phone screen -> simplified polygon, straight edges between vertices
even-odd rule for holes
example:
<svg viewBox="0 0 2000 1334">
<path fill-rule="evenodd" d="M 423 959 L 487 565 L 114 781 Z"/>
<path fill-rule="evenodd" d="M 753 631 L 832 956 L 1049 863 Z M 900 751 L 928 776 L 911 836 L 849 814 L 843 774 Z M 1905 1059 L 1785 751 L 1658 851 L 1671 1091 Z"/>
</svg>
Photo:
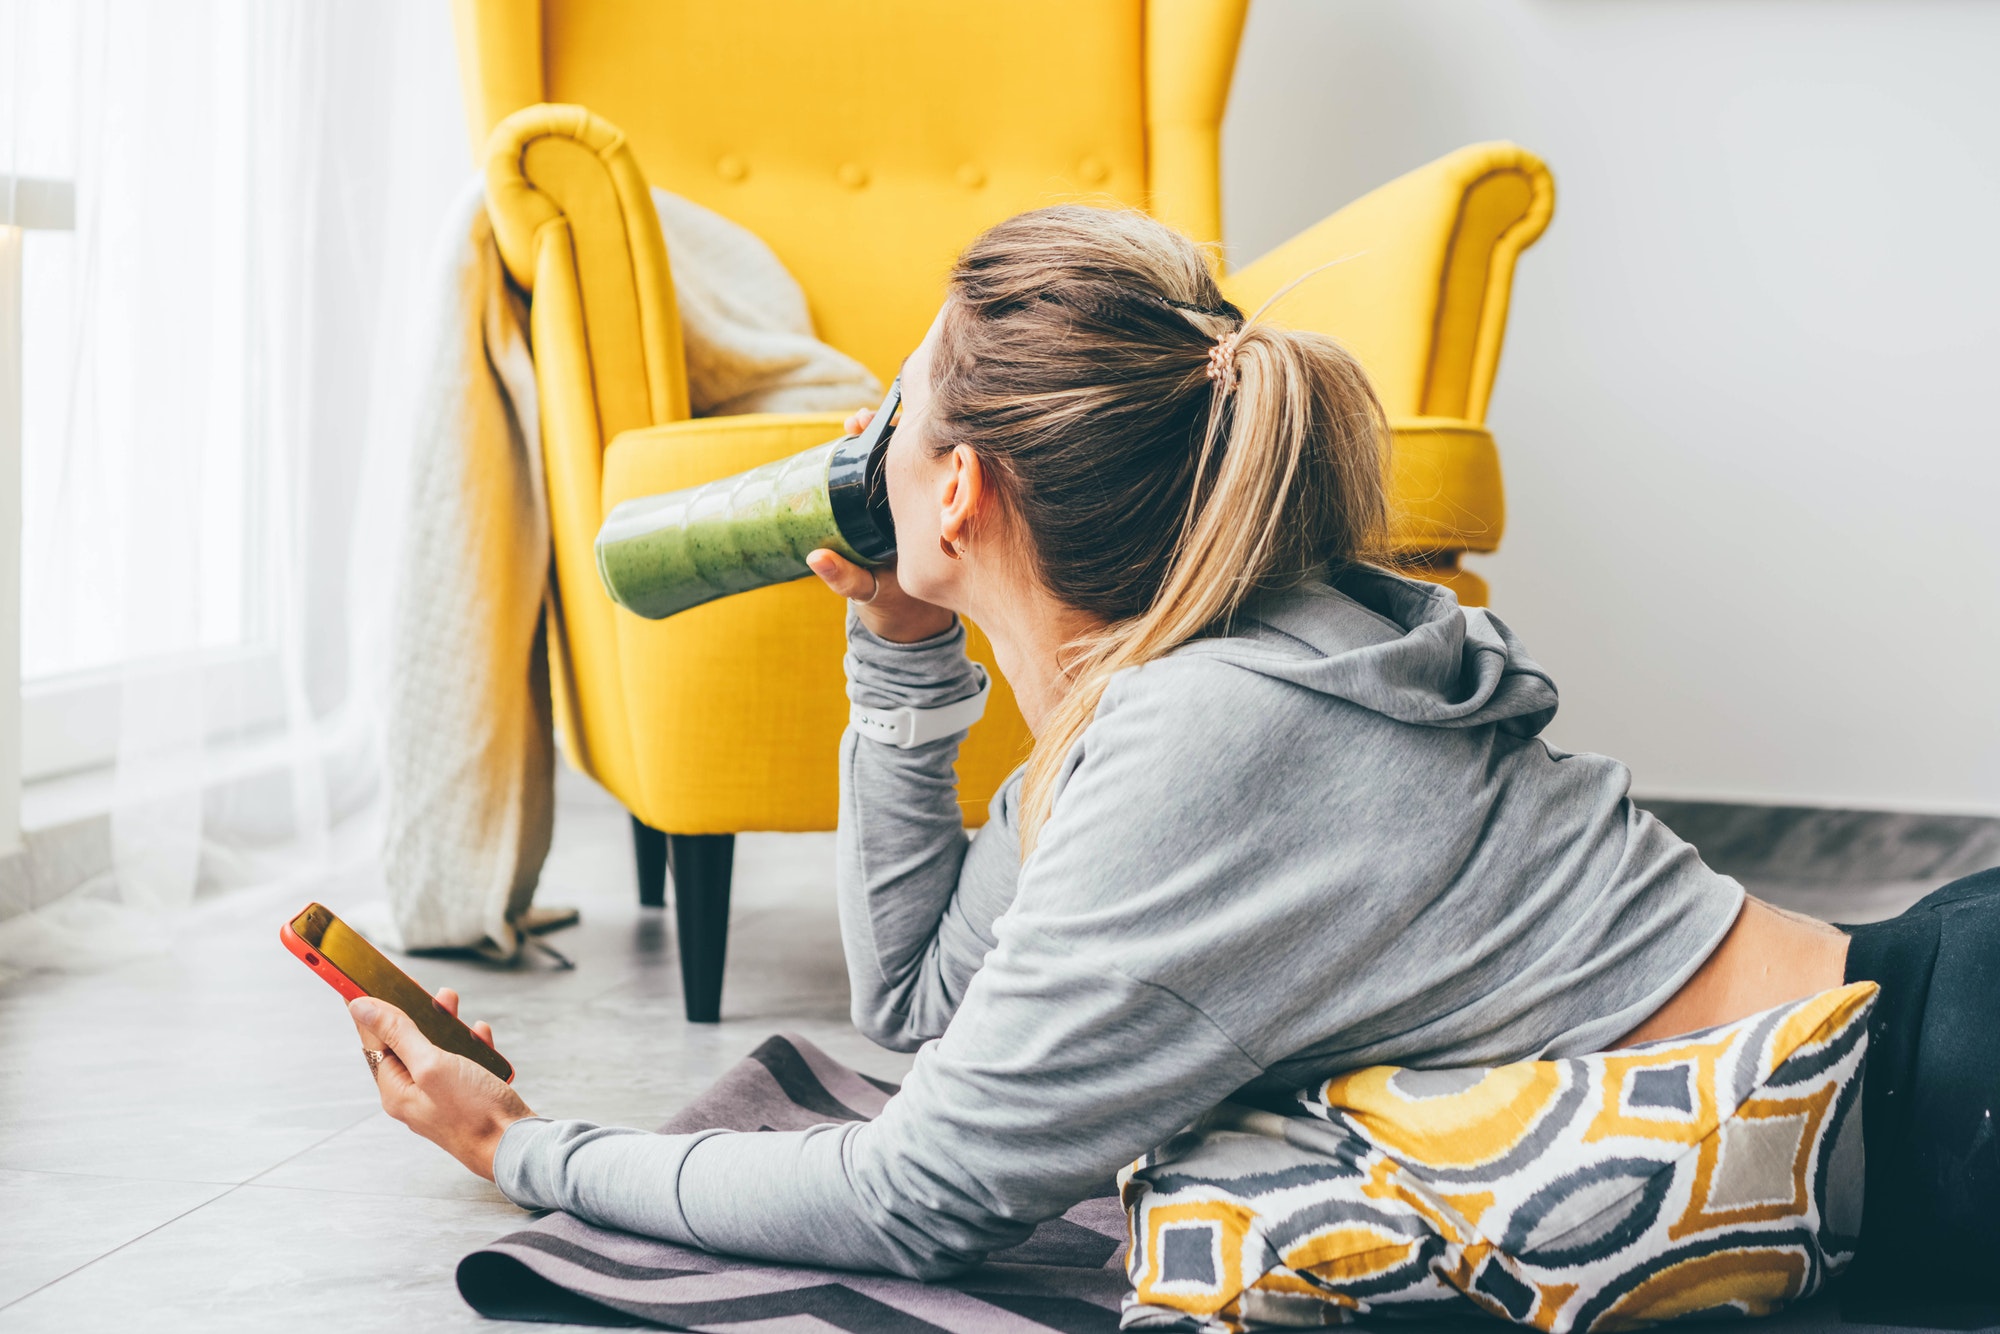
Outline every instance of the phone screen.
<svg viewBox="0 0 2000 1334">
<path fill-rule="evenodd" d="M 365 993 L 400 1008 L 433 1044 L 471 1059 L 509 1082 L 514 1074 L 509 1062 L 471 1032 L 467 1026 L 442 1008 L 433 997 L 371 944 L 322 905 L 315 903 L 306 908 L 291 923 L 292 932 Z"/>
</svg>

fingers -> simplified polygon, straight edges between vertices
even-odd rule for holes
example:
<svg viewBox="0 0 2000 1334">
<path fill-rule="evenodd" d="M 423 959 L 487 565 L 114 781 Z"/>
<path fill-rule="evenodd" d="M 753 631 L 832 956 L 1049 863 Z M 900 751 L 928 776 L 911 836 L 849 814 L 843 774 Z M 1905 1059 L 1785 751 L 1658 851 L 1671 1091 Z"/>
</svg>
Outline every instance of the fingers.
<svg viewBox="0 0 2000 1334">
<path fill-rule="evenodd" d="M 393 1051 L 386 1051 L 376 1069 L 375 1076 L 383 1109 L 397 1120 L 405 1120 L 411 1099 L 417 1094 L 417 1085 L 408 1068 Z"/>
<path fill-rule="evenodd" d="M 361 999 L 349 1002 L 348 1008 L 351 1020 L 355 1025 L 364 1049 L 383 1049 L 385 1044 L 376 1028 L 377 1017 L 373 1002 Z"/>
<path fill-rule="evenodd" d="M 397 1030 L 390 1016 L 411 1032 L 416 1031 L 399 1009 L 367 998 L 350 1002 L 349 1011 L 365 1051 L 382 1053 L 378 1059 L 372 1060 L 372 1072 L 384 1110 L 397 1119 L 404 1119 L 408 1100 L 415 1091 L 415 1082 L 407 1065 L 397 1052 L 398 1038 L 392 1034 Z"/>
<path fill-rule="evenodd" d="M 412 1078 L 420 1078 L 436 1061 L 439 1055 L 435 1047 L 401 1009 L 375 998 L 362 997 L 348 1003 L 350 1014 L 362 1036 L 364 1046 L 394 1053 Z"/>
<path fill-rule="evenodd" d="M 874 595 L 877 586 L 876 577 L 870 572 L 830 550 L 822 548 L 808 554 L 806 562 L 828 587 L 841 596 L 864 601 Z"/>
<path fill-rule="evenodd" d="M 435 997 L 437 1004 L 449 1014 L 459 1018 L 460 997 L 452 988 L 440 988 Z M 495 1046 L 490 1025 L 484 1022 L 470 1024 L 470 1030 L 490 1047 Z"/>
<path fill-rule="evenodd" d="M 876 409 L 872 408 L 862 408 L 851 414 L 844 424 L 845 433 L 849 435 L 859 435 L 865 430 L 874 417 Z"/>
</svg>

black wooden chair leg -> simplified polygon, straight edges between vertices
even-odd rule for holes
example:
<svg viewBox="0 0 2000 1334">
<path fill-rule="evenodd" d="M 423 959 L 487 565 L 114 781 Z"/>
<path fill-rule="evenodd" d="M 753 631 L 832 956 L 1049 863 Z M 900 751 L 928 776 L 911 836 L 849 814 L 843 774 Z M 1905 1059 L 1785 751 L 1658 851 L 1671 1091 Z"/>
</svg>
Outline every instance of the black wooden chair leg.
<svg viewBox="0 0 2000 1334">
<path fill-rule="evenodd" d="M 718 1023 L 727 941 L 734 844 L 734 835 L 666 835 L 668 854 L 675 885 L 676 919 L 686 1016 L 691 1023 Z"/>
<path fill-rule="evenodd" d="M 646 825 L 635 816 L 631 821 L 638 878 L 639 900 L 642 907 L 664 908 L 666 902 L 665 889 L 669 868 L 668 835 Z"/>
</svg>

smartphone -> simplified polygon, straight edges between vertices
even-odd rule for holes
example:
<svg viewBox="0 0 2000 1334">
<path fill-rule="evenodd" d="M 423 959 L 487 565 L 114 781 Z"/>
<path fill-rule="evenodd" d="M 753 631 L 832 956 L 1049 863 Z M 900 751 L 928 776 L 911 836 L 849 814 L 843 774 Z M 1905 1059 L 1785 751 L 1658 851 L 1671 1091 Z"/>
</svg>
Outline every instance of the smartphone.
<svg viewBox="0 0 2000 1334">
<path fill-rule="evenodd" d="M 322 905 L 314 902 L 281 927 L 280 938 L 287 948 L 347 1000 L 367 996 L 393 1004 L 405 1013 L 434 1045 L 471 1059 L 510 1084 L 515 1073 L 508 1062 L 365 939 Z"/>
</svg>

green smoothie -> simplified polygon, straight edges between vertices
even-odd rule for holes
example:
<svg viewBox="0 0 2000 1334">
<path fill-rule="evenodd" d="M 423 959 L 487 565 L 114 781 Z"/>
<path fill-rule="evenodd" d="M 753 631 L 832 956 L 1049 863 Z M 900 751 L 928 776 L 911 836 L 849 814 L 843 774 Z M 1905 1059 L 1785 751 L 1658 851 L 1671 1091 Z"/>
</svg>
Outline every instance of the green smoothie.
<svg viewBox="0 0 2000 1334">
<path fill-rule="evenodd" d="M 597 537 L 596 550 L 602 583 L 614 601 L 639 615 L 656 620 L 724 596 L 799 578 L 810 573 L 803 558 L 814 549 L 825 547 L 861 564 L 871 564 L 842 536 L 829 492 L 828 475 L 833 453 L 844 442 L 834 441 L 724 479 L 667 494 L 627 501 L 611 511 Z"/>
</svg>

